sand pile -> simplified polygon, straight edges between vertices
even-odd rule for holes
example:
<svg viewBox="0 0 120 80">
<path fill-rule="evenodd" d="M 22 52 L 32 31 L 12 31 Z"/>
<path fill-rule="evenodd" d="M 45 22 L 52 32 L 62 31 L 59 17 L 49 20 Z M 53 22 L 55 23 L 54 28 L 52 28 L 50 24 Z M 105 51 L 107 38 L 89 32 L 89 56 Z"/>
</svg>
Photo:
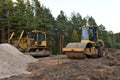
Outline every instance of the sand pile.
<svg viewBox="0 0 120 80">
<path fill-rule="evenodd" d="M 16 75 L 24 73 L 29 73 L 26 71 L 27 65 L 27 64 L 31 62 L 35 62 L 37 60 L 32 57 L 28 55 L 25 55 L 18 50 L 14 47 L 9 44 L 0 44 L 0 78 L 11 77 L 9 76 Z"/>
</svg>

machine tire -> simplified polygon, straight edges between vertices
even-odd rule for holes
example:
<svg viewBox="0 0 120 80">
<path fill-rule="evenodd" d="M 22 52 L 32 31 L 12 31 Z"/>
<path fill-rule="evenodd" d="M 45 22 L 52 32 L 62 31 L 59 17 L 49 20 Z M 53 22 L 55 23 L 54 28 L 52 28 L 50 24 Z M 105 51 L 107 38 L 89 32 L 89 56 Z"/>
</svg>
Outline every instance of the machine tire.
<svg viewBox="0 0 120 80">
<path fill-rule="evenodd" d="M 98 49 L 98 57 L 102 57 L 104 53 L 103 48 L 103 46 L 99 46 Z"/>
</svg>

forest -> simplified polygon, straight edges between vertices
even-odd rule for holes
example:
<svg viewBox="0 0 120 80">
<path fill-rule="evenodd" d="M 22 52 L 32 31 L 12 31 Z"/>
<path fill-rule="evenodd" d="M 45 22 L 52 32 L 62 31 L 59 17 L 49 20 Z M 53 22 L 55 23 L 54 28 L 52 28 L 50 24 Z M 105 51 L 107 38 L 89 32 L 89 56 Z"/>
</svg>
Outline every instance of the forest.
<svg viewBox="0 0 120 80">
<path fill-rule="evenodd" d="M 82 17 L 80 13 L 76 12 L 71 12 L 71 16 L 69 17 L 68 18 L 62 9 L 56 19 L 52 14 L 50 9 L 45 7 L 44 5 L 41 5 L 40 1 L 36 0 L 31 0 L 33 1 L 28 0 L 24 1 L 25 0 L 16 0 L 16 2 L 14 2 L 11 0 L 0 0 L 0 43 L 6 43 L 12 32 L 15 32 L 15 36 L 18 37 L 22 30 L 25 30 L 25 32 L 28 32 L 35 29 L 37 30 L 44 31 L 47 33 L 47 43 L 50 48 L 52 48 L 52 52 L 55 54 L 57 52 L 59 52 L 59 48 L 61 44 L 61 35 L 63 38 L 64 36 L 62 44 L 64 48 L 66 44 L 70 42 L 80 42 L 81 37 L 81 33 L 80 28 L 81 27 L 85 25 L 87 21 L 85 17 Z M 92 16 L 89 16 L 89 18 L 88 22 L 91 26 L 95 26 L 98 27 L 99 31 L 99 38 L 103 40 L 105 44 L 105 47 L 109 48 L 113 48 L 120 49 L 120 33 L 114 33 L 111 31 L 107 31 L 104 25 L 104 24 L 101 23 L 100 25 L 97 24 L 95 20 Z"/>
</svg>

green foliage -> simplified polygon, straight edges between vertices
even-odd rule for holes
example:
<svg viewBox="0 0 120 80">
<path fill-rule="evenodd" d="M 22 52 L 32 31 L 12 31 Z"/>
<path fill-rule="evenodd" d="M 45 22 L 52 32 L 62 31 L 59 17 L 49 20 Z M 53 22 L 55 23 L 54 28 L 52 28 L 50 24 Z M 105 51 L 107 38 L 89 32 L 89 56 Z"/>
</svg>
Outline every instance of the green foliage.
<svg viewBox="0 0 120 80">
<path fill-rule="evenodd" d="M 73 28 L 77 30 L 79 30 L 79 29 L 82 25 L 82 18 L 80 14 L 79 13 L 75 14 L 77 13 L 72 13 L 71 18 L 71 20 L 70 20 Z"/>
<path fill-rule="evenodd" d="M 103 41 L 104 39 L 104 42 L 106 46 L 106 47 L 111 48 L 115 48 L 120 49 L 120 33 L 115 34 L 114 35 L 112 31 L 109 31 L 109 32 L 105 30 L 105 26 L 101 25 L 97 27 L 99 27 L 99 39 L 100 37 Z"/>
<path fill-rule="evenodd" d="M 71 42 L 80 42 L 78 35 L 76 30 L 74 28 L 71 38 Z"/>
<path fill-rule="evenodd" d="M 86 25 L 86 19 L 79 14 L 81 13 L 78 13 L 72 12 L 70 17 L 69 18 L 65 15 L 64 11 L 61 10 L 59 15 L 58 15 L 56 19 L 55 19 L 51 13 L 50 9 L 45 7 L 41 5 L 39 0 L 32 0 L 32 4 L 31 5 L 30 0 L 26 0 L 26 2 L 23 0 L 17 0 L 17 2 L 12 2 L 12 0 L 0 0 L 0 39 L 1 37 L 0 42 L 7 42 L 8 39 L 11 32 L 12 33 L 14 31 L 16 37 L 20 35 L 20 32 L 24 29 L 26 33 L 24 34 L 27 34 L 27 32 L 32 30 L 35 29 L 43 31 L 46 31 L 47 35 L 47 43 L 49 47 L 53 50 L 53 53 L 57 53 L 59 49 L 60 36 L 61 34 L 64 35 L 64 47 L 67 43 L 72 42 L 79 42 L 81 38 L 81 34 L 80 27 Z M 89 17 L 88 23 L 92 26 L 97 26 L 99 29 L 99 38 L 101 38 L 105 43 L 106 47 L 120 48 L 120 33 L 115 34 L 111 31 L 109 31 L 109 32 L 105 30 L 105 26 L 104 25 L 100 25 L 98 26 L 94 18 L 92 17 L 93 16 Z"/>
<path fill-rule="evenodd" d="M 117 34 L 114 34 L 110 37 L 114 36 L 114 42 L 113 47 L 117 49 L 120 49 L 120 33 L 115 33 Z"/>
<path fill-rule="evenodd" d="M 97 24 L 92 16 L 91 16 L 88 21 L 89 25 L 92 26 L 97 26 Z"/>
<path fill-rule="evenodd" d="M 68 21 L 66 16 L 63 11 L 60 11 L 60 14 L 57 16 L 56 23 L 57 28 L 62 30 L 62 29 L 66 30 L 68 26 L 67 25 Z"/>
<path fill-rule="evenodd" d="M 105 46 L 109 48 L 113 46 L 112 43 L 111 37 L 110 36 L 106 30 L 105 31 L 105 26 L 101 25 L 97 27 L 99 27 L 99 38 L 103 40 L 105 44 Z"/>
<path fill-rule="evenodd" d="M 10 28 L 12 28 L 12 23 L 13 9 L 13 4 L 12 0 L 6 0 L 2 1 L 2 0 L 0 2 L 0 33 L 1 31 L 0 36 L 2 39 L 1 38 L 0 42 L 7 42 L 8 36 L 10 35 L 8 35 L 10 32 Z"/>
</svg>

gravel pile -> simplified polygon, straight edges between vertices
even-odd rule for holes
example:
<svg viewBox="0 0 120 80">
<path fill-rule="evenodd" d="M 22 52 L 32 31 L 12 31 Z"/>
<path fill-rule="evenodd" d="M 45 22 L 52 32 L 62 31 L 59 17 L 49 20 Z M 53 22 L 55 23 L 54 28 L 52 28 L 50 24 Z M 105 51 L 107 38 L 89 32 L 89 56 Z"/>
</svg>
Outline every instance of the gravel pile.
<svg viewBox="0 0 120 80">
<path fill-rule="evenodd" d="M 30 73 L 26 71 L 28 63 L 38 61 L 32 57 L 28 55 L 25 55 L 18 50 L 16 48 L 9 44 L 0 44 L 0 78 L 10 77 L 10 76 L 22 74 L 26 74 Z"/>
</svg>

